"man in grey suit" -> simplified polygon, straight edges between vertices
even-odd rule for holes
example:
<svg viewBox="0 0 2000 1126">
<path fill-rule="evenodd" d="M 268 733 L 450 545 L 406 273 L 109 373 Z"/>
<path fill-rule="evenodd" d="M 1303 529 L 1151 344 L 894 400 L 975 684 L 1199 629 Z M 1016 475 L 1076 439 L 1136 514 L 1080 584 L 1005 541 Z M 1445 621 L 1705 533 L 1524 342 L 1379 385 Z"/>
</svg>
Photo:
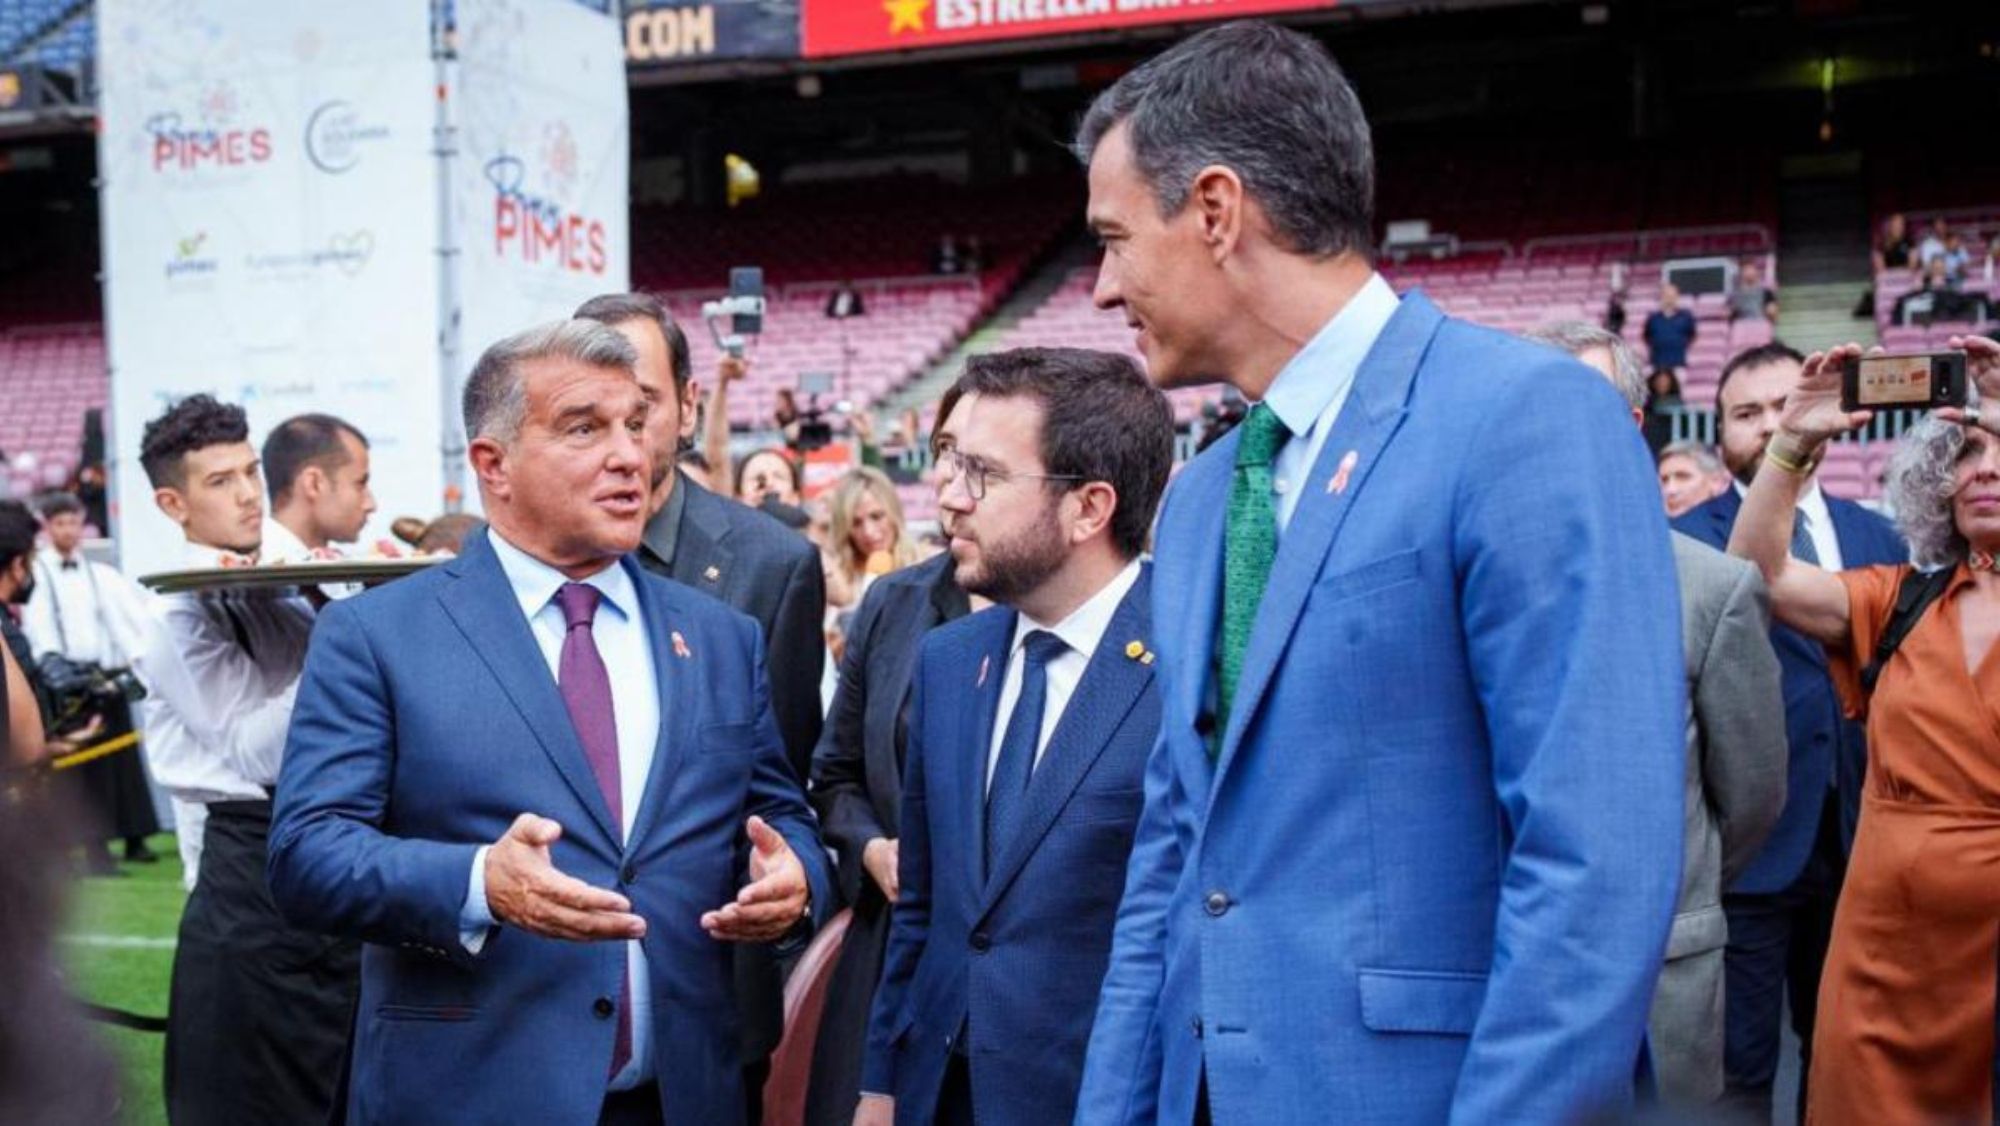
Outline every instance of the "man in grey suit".
<svg viewBox="0 0 2000 1126">
<path fill-rule="evenodd" d="M 1712 1102 L 1724 1092 L 1724 952 L 1728 937 L 1721 892 L 1760 848 L 1783 808 L 1788 758 L 1779 667 L 1769 640 L 1769 596 L 1756 568 L 1676 532 L 1671 536 L 1681 599 L 1688 698 L 1684 859 L 1680 892 L 1663 968 L 1649 1016 L 1648 1039 L 1656 1084 L 1662 1099 L 1683 1106 Z M 1643 420 L 1645 389 L 1637 362 L 1619 337 L 1587 324 L 1570 321 L 1531 334 L 1566 351 L 1605 374 L 1632 405 L 1635 420 Z"/>
<path fill-rule="evenodd" d="M 712 493 L 688 478 L 677 469 L 679 448 L 696 427 L 696 397 L 686 336 L 657 299 L 642 293 L 601 295 L 584 303 L 574 315 L 610 326 L 631 342 L 640 357 L 634 373 L 653 407 L 647 421 L 647 443 L 652 461 L 650 512 L 638 554 L 642 565 L 708 595 L 757 620 L 762 627 L 771 704 L 794 776 L 804 786 L 822 724 L 820 685 L 824 663 L 824 579 L 817 552 L 811 543 L 767 514 Z M 770 946 L 744 945 L 736 950 L 736 989 L 741 1009 L 748 1122 L 760 1121 L 761 1090 L 782 1031 L 782 973 Z"/>
</svg>

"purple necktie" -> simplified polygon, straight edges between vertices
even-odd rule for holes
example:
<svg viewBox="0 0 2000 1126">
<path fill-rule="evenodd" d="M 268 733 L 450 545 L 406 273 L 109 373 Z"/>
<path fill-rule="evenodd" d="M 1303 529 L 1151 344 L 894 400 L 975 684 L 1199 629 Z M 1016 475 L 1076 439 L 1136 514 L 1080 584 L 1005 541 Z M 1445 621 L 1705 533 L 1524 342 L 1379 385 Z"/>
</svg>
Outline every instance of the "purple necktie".
<svg viewBox="0 0 2000 1126">
<path fill-rule="evenodd" d="M 555 595 L 565 620 L 565 634 L 560 656 L 558 678 L 562 698 L 592 771 L 609 808 L 614 825 L 622 832 L 624 826 L 618 746 L 614 707 L 607 671 L 593 637 L 592 624 L 602 594 L 593 586 L 566 582 Z M 629 1063 L 632 1051 L 630 962 L 621 974 L 621 991 L 610 1073 L 614 1077 Z"/>
</svg>

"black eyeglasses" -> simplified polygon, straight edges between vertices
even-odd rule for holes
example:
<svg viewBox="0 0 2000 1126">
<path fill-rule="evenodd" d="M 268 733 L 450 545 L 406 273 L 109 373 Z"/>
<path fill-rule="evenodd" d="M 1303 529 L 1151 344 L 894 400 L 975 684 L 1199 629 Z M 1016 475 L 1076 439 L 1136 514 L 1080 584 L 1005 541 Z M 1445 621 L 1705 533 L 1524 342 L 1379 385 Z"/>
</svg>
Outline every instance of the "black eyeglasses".
<svg viewBox="0 0 2000 1126">
<path fill-rule="evenodd" d="M 968 496 L 975 502 L 984 500 L 991 482 L 1005 483 L 1017 479 L 1052 481 L 1081 482 L 1087 479 L 1077 475 L 1043 474 L 1004 471 L 993 468 L 974 456 L 965 455 L 954 448 L 941 450 L 937 456 L 937 465 L 946 478 L 940 486 L 940 493 L 954 481 L 961 482 Z"/>
</svg>

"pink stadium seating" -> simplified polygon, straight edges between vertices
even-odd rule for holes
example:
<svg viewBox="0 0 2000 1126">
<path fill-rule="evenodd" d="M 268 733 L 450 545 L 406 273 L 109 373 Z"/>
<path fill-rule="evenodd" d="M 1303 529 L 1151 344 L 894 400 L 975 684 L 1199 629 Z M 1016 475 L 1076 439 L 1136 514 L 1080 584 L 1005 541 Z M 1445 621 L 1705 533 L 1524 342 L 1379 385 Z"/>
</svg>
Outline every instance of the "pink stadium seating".
<svg viewBox="0 0 2000 1126">
<path fill-rule="evenodd" d="M 1819 472 L 1820 485 L 1831 495 L 1856 500 L 1874 500 L 1882 495 L 1882 481 L 1896 444 L 1892 441 L 1859 442 L 1837 441 L 1828 444 Z"/>
<path fill-rule="evenodd" d="M 835 391 L 820 402 L 825 408 L 846 400 L 859 407 L 870 406 L 942 356 L 970 330 L 987 305 L 975 278 L 856 283 L 868 315 L 841 322 L 824 317 L 828 288 L 803 284 L 786 288 L 768 297 L 765 331 L 751 352 L 751 374 L 742 385 L 731 388 L 729 418 L 736 427 L 769 427 L 778 389 L 795 387 L 802 373 L 831 373 Z M 694 371 L 706 384 L 721 354 L 700 314 L 701 294 L 670 295 L 668 305 L 689 334 Z"/>
<path fill-rule="evenodd" d="M 1016 285 L 1036 259 L 1055 245 L 1078 211 L 1079 189 L 1068 177 L 979 188 L 958 187 L 931 177 L 899 176 L 853 184 L 789 188 L 722 214 L 641 206 L 634 210 L 633 273 L 636 284 L 670 294 L 670 307 L 688 330 L 697 378 L 709 379 L 719 352 L 699 315 L 701 301 L 721 295 L 730 267 L 756 265 L 763 267 L 769 289 L 766 330 L 756 347 L 751 375 L 742 388 L 733 388 L 729 412 L 733 427 L 769 427 L 778 389 L 797 386 L 799 376 L 820 371 L 835 375 L 835 391 L 822 405 L 843 401 L 868 408 L 945 355 Z M 965 251 L 978 240 L 977 269 L 954 275 L 930 275 L 935 250 L 947 234 Z M 825 318 L 823 308 L 833 284 L 850 281 L 864 296 L 866 316 L 843 323 Z"/>
<path fill-rule="evenodd" d="M 93 323 L 0 331 L 0 401 L 7 405 L 0 412 L 0 448 L 14 461 L 29 453 L 38 466 L 31 471 L 6 470 L 15 496 L 63 485 L 75 467 L 80 449 L 84 411 L 106 405 L 107 383 L 101 327 Z"/>
</svg>

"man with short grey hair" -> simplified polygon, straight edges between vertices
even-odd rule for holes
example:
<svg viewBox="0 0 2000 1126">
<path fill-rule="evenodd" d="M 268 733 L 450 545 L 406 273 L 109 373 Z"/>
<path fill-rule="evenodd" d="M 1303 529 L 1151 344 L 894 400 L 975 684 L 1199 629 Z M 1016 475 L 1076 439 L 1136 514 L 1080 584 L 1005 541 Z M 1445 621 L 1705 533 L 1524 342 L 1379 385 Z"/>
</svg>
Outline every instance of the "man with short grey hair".
<svg viewBox="0 0 2000 1126">
<path fill-rule="evenodd" d="M 1671 551 L 1645 447 L 1620 430 L 1625 404 L 1579 363 L 1544 348 L 1445 316 L 1419 292 L 1399 298 L 1371 264 L 1375 161 L 1358 95 L 1319 42 L 1296 30 L 1242 21 L 1202 31 L 1125 74 L 1086 113 L 1076 146 L 1089 165 L 1088 223 L 1105 245 L 1094 301 L 1125 314 L 1154 384 L 1169 388 L 1225 381 L 1254 405 L 1241 423 L 1182 469 L 1157 523 L 1152 639 L 1163 673 L 1162 720 L 1077 1109 L 1080 1122 L 1562 1122 L 1621 1115 L 1630 1104 L 1650 1000 L 1671 923 L 1681 849 L 1684 688 Z"/>
<path fill-rule="evenodd" d="M 1664 505 L 1670 519 L 1678 517 L 1730 487 L 1731 476 L 1719 455 L 1707 444 L 1691 439 L 1683 439 L 1668 444 L 1659 451 L 1658 470 Z"/>
<path fill-rule="evenodd" d="M 1635 412 L 1643 412 L 1647 395 L 1644 377 L 1633 352 L 1621 337 L 1598 326 L 1584 321 L 1561 321 L 1548 324 L 1526 333 L 1527 338 L 1554 346 L 1604 374 Z"/>
<path fill-rule="evenodd" d="M 1728 933 L 1721 892 L 1759 850 L 1782 810 L 1786 795 L 1787 749 L 1779 666 L 1769 639 L 1769 597 L 1757 568 L 1676 531 L 1672 536 L 1681 599 L 1682 641 L 1690 706 L 1686 723 L 1685 818 L 1679 901 L 1649 1019 L 1649 1044 L 1657 1089 L 1664 1100 L 1684 1107 L 1714 1102 L 1724 1093 L 1725 955 Z M 1572 353 L 1625 392 L 1636 420 L 1643 419 L 1643 390 L 1628 348 L 1617 338 L 1592 325 L 1566 321 L 1529 334 Z"/>
<path fill-rule="evenodd" d="M 814 904 L 829 911 L 834 895 L 827 860 L 771 714 L 755 623 L 644 569 L 633 559 L 648 512 L 647 400 L 634 377 L 635 351 L 616 330 L 574 319 L 508 337 L 483 354 L 464 389 L 464 422 L 488 524 L 453 560 L 331 606 L 315 628 L 279 781 L 269 863 L 271 897 L 295 924 L 367 942 L 349 1096 L 350 1122 L 457 1120 L 632 1123 L 744 1121 L 731 943 L 804 940 Z"/>
</svg>

